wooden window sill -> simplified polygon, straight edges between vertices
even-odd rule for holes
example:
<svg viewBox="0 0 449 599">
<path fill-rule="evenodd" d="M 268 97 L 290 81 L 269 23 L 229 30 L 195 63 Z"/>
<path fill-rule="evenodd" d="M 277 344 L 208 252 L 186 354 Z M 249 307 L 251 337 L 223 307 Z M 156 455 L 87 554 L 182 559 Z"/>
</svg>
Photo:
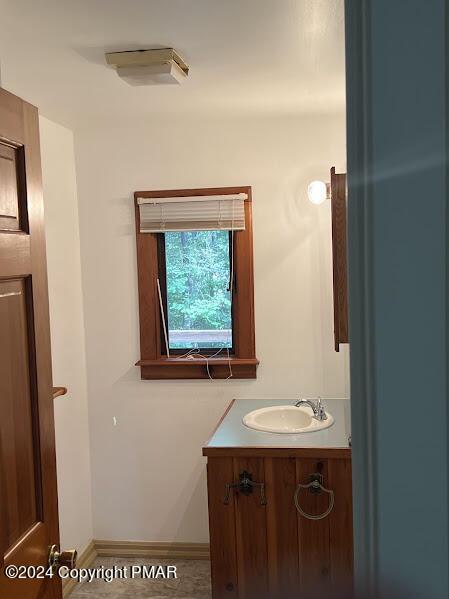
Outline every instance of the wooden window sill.
<svg viewBox="0 0 449 599">
<path fill-rule="evenodd" d="M 209 363 L 209 370 L 210 374 L 213 379 L 227 379 L 230 373 L 229 364 L 231 365 L 233 379 L 255 379 L 259 361 L 255 358 L 226 357 L 214 357 L 208 361 L 202 358 L 190 358 L 164 357 L 154 360 L 140 360 L 135 364 L 141 368 L 141 378 L 145 380 L 180 379 L 208 379 L 207 362 Z"/>
</svg>

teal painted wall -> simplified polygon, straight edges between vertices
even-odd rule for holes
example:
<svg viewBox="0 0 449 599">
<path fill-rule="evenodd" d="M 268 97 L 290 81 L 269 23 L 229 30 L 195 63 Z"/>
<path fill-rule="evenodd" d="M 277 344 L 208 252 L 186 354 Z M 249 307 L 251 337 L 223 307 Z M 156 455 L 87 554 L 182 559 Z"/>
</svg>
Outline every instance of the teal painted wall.
<svg viewBox="0 0 449 599">
<path fill-rule="evenodd" d="M 360 587 L 371 575 L 378 584 L 378 593 L 386 596 L 391 588 L 407 597 L 448 598 L 448 503 L 447 312 L 447 110 L 447 8 L 444 0 L 377 0 L 360 2 L 349 0 L 346 4 L 347 28 L 349 220 L 350 231 L 351 375 L 353 422 L 356 547 L 356 564 Z"/>
</svg>

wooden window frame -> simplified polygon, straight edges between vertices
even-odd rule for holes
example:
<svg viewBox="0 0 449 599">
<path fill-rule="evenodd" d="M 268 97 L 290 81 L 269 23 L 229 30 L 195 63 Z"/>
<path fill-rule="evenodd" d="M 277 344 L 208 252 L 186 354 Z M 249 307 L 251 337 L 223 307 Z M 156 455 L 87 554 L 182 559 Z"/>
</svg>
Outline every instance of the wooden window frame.
<svg viewBox="0 0 449 599">
<path fill-rule="evenodd" d="M 255 346 L 254 289 L 251 186 L 170 190 L 140 191 L 134 193 L 137 252 L 137 260 L 139 304 L 140 338 L 141 358 L 136 364 L 140 366 L 142 379 L 149 380 L 172 379 L 209 379 L 209 372 L 213 379 L 227 379 L 230 373 L 229 366 L 231 366 L 233 379 L 255 379 L 259 362 L 256 357 Z M 157 284 L 159 273 L 158 248 L 158 233 L 140 233 L 140 218 L 137 198 L 154 198 L 223 195 L 223 194 L 247 193 L 247 199 L 244 203 L 245 217 L 245 231 L 234 231 L 234 276 L 233 319 L 234 353 L 228 358 L 227 354 L 207 360 L 200 358 L 181 358 L 177 356 L 167 356 L 161 340 L 162 329 Z"/>
</svg>

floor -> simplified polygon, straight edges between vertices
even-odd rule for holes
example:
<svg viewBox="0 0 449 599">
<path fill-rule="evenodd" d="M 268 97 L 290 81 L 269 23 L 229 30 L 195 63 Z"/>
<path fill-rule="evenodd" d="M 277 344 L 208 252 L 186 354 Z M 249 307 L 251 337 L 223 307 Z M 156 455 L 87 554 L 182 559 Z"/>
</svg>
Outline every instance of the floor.
<svg viewBox="0 0 449 599">
<path fill-rule="evenodd" d="M 122 569 L 127 566 L 126 578 L 116 578 L 110 582 L 99 578 L 89 582 L 85 582 L 78 585 L 71 595 L 69 599 L 132 599 L 163 599 L 171 597 L 179 599 L 211 599 L 210 574 L 210 561 L 188 560 L 178 561 L 164 560 L 125 558 L 98 558 L 89 569 L 98 568 L 106 573 L 109 568 Z M 164 578 L 143 579 L 137 572 L 135 577 L 131 579 L 130 568 L 137 565 L 153 566 L 176 566 L 177 578 Z"/>
</svg>

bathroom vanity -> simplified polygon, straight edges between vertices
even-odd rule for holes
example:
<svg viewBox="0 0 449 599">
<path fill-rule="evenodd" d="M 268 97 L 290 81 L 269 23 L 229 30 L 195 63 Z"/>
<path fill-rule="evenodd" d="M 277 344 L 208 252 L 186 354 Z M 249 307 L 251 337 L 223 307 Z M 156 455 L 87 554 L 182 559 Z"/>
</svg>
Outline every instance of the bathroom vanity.
<svg viewBox="0 0 449 599">
<path fill-rule="evenodd" d="M 352 587 L 353 550 L 352 527 L 351 450 L 348 443 L 348 418 L 346 400 L 326 400 L 326 409 L 334 418 L 333 425 L 324 430 L 298 434 L 269 433 L 251 429 L 243 424 L 243 418 L 251 411 L 262 408 L 290 404 L 285 400 L 234 400 L 222 418 L 209 441 L 203 448 L 203 455 L 207 456 L 211 564 L 213 599 L 268 599 L 302 597 L 349 597 Z"/>
</svg>

